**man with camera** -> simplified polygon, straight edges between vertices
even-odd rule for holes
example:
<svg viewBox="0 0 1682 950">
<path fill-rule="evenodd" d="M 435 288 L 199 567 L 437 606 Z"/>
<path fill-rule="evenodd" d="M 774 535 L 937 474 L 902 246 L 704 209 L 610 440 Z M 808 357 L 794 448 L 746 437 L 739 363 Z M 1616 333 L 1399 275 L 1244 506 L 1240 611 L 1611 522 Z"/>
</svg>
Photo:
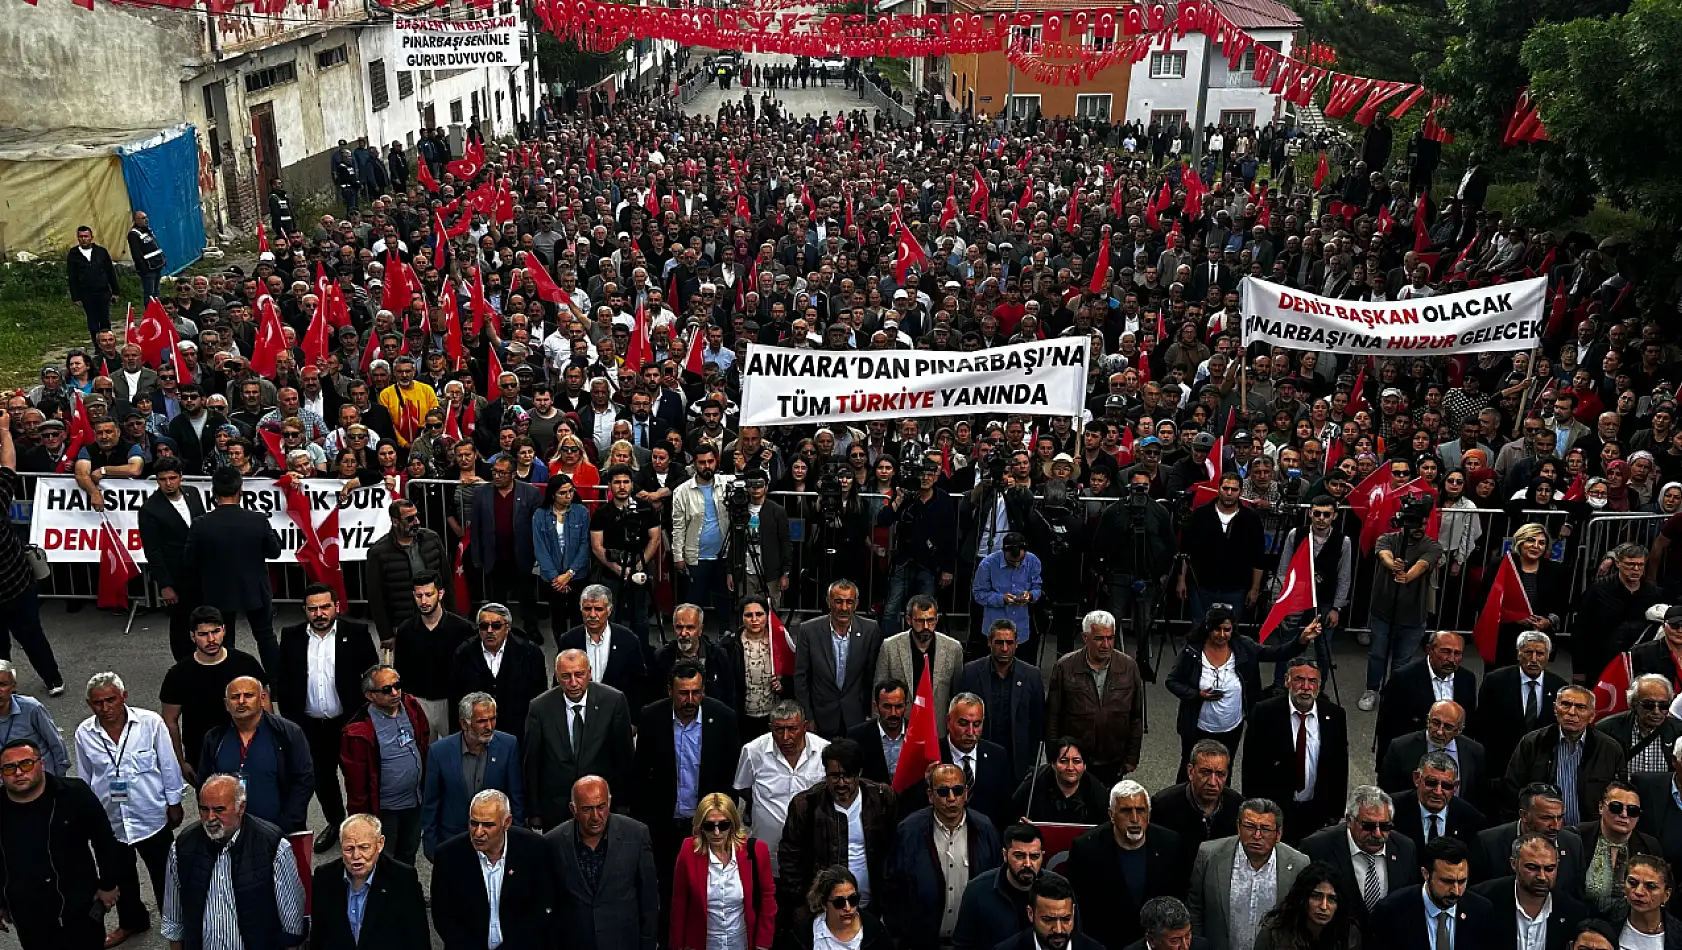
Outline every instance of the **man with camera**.
<svg viewBox="0 0 1682 950">
<path fill-rule="evenodd" d="M 1392 525 L 1398 529 L 1380 537 L 1375 547 L 1379 564 L 1375 574 L 1370 602 L 1371 641 L 1365 691 L 1357 704 L 1362 711 L 1374 710 L 1387 674 L 1414 660 L 1422 647 L 1430 596 L 1431 573 L 1443 554 L 1439 543 L 1428 536 L 1425 527 L 1433 506 L 1430 497 L 1421 494 L 1405 497 Z"/>
<path fill-rule="evenodd" d="M 727 493 L 727 507 L 733 530 L 729 538 L 725 583 L 738 602 L 754 597 L 764 597 L 774 609 L 779 607 L 790 582 L 793 558 L 793 546 L 790 522 L 786 511 L 781 504 L 768 498 L 769 476 L 763 469 L 753 467 L 743 472 Z M 737 552 L 738 542 L 743 546 L 739 564 Z"/>
<path fill-rule="evenodd" d="M 899 630 L 905 604 L 910 597 L 919 594 L 935 597 L 937 589 L 949 586 L 953 580 L 958 526 L 956 506 L 948 495 L 935 489 L 940 472 L 937 464 L 925 459 L 916 470 L 919 484 L 914 494 L 904 488 L 896 489 L 893 500 L 880 511 L 877 521 L 879 527 L 898 527 L 888 592 L 882 618 L 882 629 Z"/>
<path fill-rule="evenodd" d="M 1138 640 L 1134 647 L 1138 656 L 1147 656 L 1144 639 L 1148 634 L 1159 596 L 1158 583 L 1167 575 L 1176 552 L 1173 519 L 1168 509 L 1151 497 L 1151 477 L 1144 469 L 1135 467 L 1129 470 L 1122 500 L 1108 505 L 1099 520 L 1096 533 L 1097 551 L 1106 567 L 1109 590 L 1110 611 L 1121 625 L 1136 632 Z M 1072 633 L 1060 633 L 1060 654 L 1068 651 L 1062 648 L 1062 639 L 1072 640 Z"/>
<path fill-rule="evenodd" d="M 646 645 L 649 639 L 647 590 L 650 578 L 645 567 L 656 557 L 659 541 L 659 529 L 653 508 L 639 503 L 632 498 L 633 472 L 628 466 L 614 465 L 604 475 L 609 488 L 609 503 L 602 505 L 591 515 L 590 542 L 595 565 L 595 580 L 615 591 L 617 603 L 625 610 L 620 617 Z"/>
</svg>

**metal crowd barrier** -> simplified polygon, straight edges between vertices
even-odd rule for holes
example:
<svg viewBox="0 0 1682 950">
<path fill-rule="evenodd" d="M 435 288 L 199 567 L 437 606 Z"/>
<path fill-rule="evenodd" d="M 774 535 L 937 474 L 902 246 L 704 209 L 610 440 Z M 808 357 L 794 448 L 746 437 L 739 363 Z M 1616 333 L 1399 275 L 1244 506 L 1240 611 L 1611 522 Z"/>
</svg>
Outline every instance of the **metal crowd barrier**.
<svg viewBox="0 0 1682 950">
<path fill-rule="evenodd" d="M 860 98 L 867 100 L 875 108 L 885 113 L 897 125 L 909 125 L 915 121 L 915 114 L 913 110 L 894 100 L 867 77 L 861 77 L 859 84 Z"/>
</svg>

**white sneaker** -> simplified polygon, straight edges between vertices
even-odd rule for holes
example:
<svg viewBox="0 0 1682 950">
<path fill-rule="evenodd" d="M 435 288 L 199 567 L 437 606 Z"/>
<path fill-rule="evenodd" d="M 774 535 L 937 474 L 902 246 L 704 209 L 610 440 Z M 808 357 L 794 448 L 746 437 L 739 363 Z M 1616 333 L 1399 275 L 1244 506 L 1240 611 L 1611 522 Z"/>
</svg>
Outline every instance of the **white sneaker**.
<svg viewBox="0 0 1682 950">
<path fill-rule="evenodd" d="M 1366 690 L 1356 705 L 1362 712 L 1370 712 L 1377 706 L 1379 695 L 1376 691 L 1370 690 Z"/>
<path fill-rule="evenodd" d="M 1371 632 L 1364 630 L 1357 632 L 1357 641 L 1360 646 L 1366 647 L 1370 647 L 1371 643 Z"/>
</svg>

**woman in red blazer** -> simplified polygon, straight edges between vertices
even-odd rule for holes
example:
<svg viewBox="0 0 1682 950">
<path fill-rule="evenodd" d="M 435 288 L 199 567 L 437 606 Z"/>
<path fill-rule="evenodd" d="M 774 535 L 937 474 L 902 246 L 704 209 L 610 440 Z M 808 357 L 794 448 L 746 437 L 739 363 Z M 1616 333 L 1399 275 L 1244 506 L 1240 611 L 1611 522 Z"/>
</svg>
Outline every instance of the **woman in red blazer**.
<svg viewBox="0 0 1682 950">
<path fill-rule="evenodd" d="M 733 800 L 719 792 L 702 797 L 696 809 L 692 837 L 685 840 L 677 856 L 671 900 L 670 947 L 674 950 L 769 950 L 773 942 L 777 906 L 768 846 L 762 841 L 748 838 Z"/>
</svg>

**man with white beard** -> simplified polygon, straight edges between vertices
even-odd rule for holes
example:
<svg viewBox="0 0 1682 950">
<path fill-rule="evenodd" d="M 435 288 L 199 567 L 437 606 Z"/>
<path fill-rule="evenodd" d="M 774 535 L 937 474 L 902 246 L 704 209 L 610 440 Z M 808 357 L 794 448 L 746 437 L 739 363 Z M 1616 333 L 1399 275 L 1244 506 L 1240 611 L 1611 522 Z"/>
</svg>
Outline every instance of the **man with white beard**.
<svg viewBox="0 0 1682 950">
<path fill-rule="evenodd" d="M 240 946 L 247 950 L 284 950 L 303 943 L 304 890 L 291 848 L 277 826 L 245 813 L 245 782 L 230 774 L 217 774 L 205 781 L 198 794 L 199 823 L 182 833 L 172 847 L 168 863 L 162 936 L 175 948 Z M 255 899 L 243 900 L 236 895 L 255 895 Z"/>
</svg>

